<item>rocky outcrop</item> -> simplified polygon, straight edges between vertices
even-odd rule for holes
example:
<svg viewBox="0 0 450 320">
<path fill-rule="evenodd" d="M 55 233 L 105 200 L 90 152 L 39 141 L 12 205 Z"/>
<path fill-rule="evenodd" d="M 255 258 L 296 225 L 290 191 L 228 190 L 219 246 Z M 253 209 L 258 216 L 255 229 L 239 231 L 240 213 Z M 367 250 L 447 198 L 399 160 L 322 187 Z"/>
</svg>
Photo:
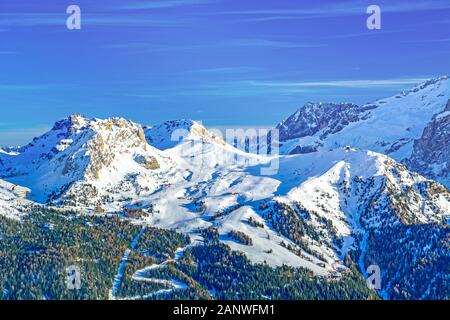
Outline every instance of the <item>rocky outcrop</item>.
<svg viewBox="0 0 450 320">
<path fill-rule="evenodd" d="M 92 207 L 100 205 L 107 205 L 115 197 L 129 201 L 145 193 L 149 194 L 167 182 L 168 171 L 175 166 L 172 160 L 153 147 L 147 144 L 143 127 L 133 122 L 120 118 L 112 118 L 104 120 L 91 119 L 75 114 L 55 123 L 50 131 L 38 137 L 16 154 L 9 154 L 5 153 L 0 156 L 0 176 L 8 179 L 9 181 L 23 185 L 33 190 L 33 200 L 42 203 L 62 204 L 72 206 L 83 206 Z"/>
<path fill-rule="evenodd" d="M 377 152 L 388 155 L 397 161 L 408 165 L 409 169 L 418 172 L 431 179 L 435 179 L 449 187 L 449 136 L 448 119 L 450 111 L 450 79 L 445 76 L 427 81 L 410 90 L 405 90 L 394 96 L 378 100 L 360 107 L 350 103 L 309 103 L 277 126 L 280 132 L 280 151 L 284 154 L 304 154 L 314 152 L 322 152 L 348 146 Z"/>
<path fill-rule="evenodd" d="M 285 141 L 314 135 L 322 130 L 321 137 L 324 138 L 329 135 L 340 131 L 351 123 L 366 119 L 371 115 L 367 112 L 377 106 L 371 105 L 367 105 L 363 107 L 350 103 L 308 103 L 294 114 L 282 122 L 276 127 L 280 133 L 280 141 Z"/>
<path fill-rule="evenodd" d="M 431 121 L 424 130 L 421 138 L 415 141 L 414 145 L 413 154 L 409 166 L 411 170 L 419 172 L 423 175 L 441 182 L 448 186 L 450 181 L 450 99 L 445 110 L 445 111 L 435 116 L 432 122 Z"/>
</svg>

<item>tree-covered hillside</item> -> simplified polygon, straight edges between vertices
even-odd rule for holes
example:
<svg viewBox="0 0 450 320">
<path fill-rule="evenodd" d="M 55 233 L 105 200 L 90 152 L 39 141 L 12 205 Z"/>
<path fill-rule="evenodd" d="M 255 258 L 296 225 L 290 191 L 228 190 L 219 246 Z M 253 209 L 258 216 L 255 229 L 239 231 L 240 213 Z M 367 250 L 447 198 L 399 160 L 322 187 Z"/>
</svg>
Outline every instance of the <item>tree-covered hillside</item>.
<svg viewBox="0 0 450 320">
<path fill-rule="evenodd" d="M 241 253 L 232 251 L 229 247 L 218 242 L 213 233 L 206 243 L 193 245 L 188 237 L 173 231 L 135 225 L 126 219 L 115 216 L 81 216 L 71 212 L 63 212 L 37 208 L 32 214 L 27 216 L 19 222 L 0 216 L 0 298 L 5 299 L 33 300 L 52 299 L 107 299 L 111 297 L 111 290 L 117 282 L 116 299 L 372 299 L 377 298 L 376 294 L 368 289 L 363 278 L 355 271 L 349 273 L 339 280 L 332 281 L 315 277 L 309 270 L 284 266 L 276 268 L 260 264 L 253 264 Z M 66 283 L 66 268 L 73 265 L 79 266 L 81 273 L 81 290 L 68 290 Z M 117 276 L 127 252 L 131 253 L 125 261 L 118 283 Z"/>
</svg>

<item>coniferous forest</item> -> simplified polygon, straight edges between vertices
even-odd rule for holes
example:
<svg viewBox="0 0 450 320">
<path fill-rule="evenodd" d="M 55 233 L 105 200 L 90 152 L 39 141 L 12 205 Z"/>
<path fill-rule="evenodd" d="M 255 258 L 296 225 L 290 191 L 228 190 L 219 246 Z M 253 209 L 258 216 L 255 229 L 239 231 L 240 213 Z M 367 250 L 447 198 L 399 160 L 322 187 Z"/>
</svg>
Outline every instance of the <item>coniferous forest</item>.
<svg viewBox="0 0 450 320">
<path fill-rule="evenodd" d="M 233 251 L 227 246 L 219 242 L 213 229 L 201 231 L 204 235 L 211 234 L 203 244 L 191 245 L 189 237 L 173 231 L 135 225 L 125 218 L 114 216 L 80 216 L 72 212 L 63 212 L 46 209 L 36 209 L 33 214 L 26 216 L 21 222 L 0 217 L 0 297 L 5 300 L 45 300 L 109 299 L 125 253 L 130 252 L 123 269 L 121 279 L 115 290 L 114 299 L 325 299 L 377 299 L 377 293 L 368 289 L 364 280 L 353 265 L 342 279 L 334 280 L 316 277 L 306 269 L 285 266 L 276 268 L 261 264 L 252 264 L 243 253 Z M 80 289 L 68 289 L 67 284 L 66 268 L 74 265 L 80 267 L 81 285 Z M 181 257 L 175 258 L 180 247 L 185 249 Z M 141 279 L 135 279 L 139 270 Z"/>
</svg>

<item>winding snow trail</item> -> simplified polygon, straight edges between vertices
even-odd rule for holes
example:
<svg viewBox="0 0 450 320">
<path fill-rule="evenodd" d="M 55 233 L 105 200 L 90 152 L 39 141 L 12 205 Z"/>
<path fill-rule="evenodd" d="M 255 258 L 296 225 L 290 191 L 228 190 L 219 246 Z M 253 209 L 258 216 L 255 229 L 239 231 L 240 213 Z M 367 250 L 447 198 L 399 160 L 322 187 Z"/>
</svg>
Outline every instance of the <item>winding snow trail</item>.
<svg viewBox="0 0 450 320">
<path fill-rule="evenodd" d="M 125 253 L 119 266 L 117 274 L 114 279 L 113 286 L 113 288 L 109 291 L 109 295 L 108 295 L 110 300 L 115 300 L 117 295 L 117 292 L 123 279 L 123 273 L 124 273 L 127 262 L 132 251 L 134 251 L 140 238 L 141 238 L 146 229 L 145 225 L 134 239 L 131 244 L 131 249 L 128 249 Z"/>
<path fill-rule="evenodd" d="M 188 285 L 182 282 L 173 279 L 169 280 L 160 279 L 156 278 L 148 278 L 147 275 L 149 271 L 150 271 L 167 267 L 170 264 L 177 261 L 183 257 L 184 253 L 193 244 L 190 244 L 183 248 L 178 248 L 175 253 L 175 259 L 169 259 L 159 264 L 155 264 L 142 269 L 135 272 L 132 278 L 134 281 L 143 282 L 153 283 L 166 285 L 172 287 L 169 289 L 163 289 L 144 296 L 138 296 L 126 299 L 132 300 L 147 299 L 156 296 L 167 294 L 179 290 L 183 290 L 188 288 Z"/>
<path fill-rule="evenodd" d="M 170 264 L 180 259 L 184 256 L 184 252 L 193 245 L 191 243 L 185 247 L 176 250 L 174 259 L 169 259 L 159 264 L 155 264 L 135 272 L 132 277 L 132 280 L 140 282 L 145 282 L 165 285 L 172 288 L 167 289 L 163 289 L 144 296 L 140 296 L 120 298 L 124 300 L 132 300 L 147 299 L 156 296 L 167 294 L 179 290 L 183 290 L 188 288 L 188 285 L 180 281 L 174 280 L 175 279 L 168 280 L 153 278 L 148 278 L 147 273 L 152 270 L 164 268 Z M 117 300 L 117 293 L 123 279 L 123 275 L 131 252 L 135 250 L 138 242 L 142 236 L 146 229 L 145 225 L 131 243 L 131 248 L 126 251 L 119 266 L 117 274 L 114 279 L 113 286 L 109 293 L 109 300 Z"/>
</svg>

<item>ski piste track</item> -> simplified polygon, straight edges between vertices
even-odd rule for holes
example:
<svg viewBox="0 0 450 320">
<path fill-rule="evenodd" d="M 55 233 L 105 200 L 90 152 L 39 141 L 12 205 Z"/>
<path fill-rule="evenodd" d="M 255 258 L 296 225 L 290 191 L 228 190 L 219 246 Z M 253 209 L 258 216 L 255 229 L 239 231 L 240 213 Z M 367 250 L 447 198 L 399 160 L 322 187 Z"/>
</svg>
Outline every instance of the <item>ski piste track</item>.
<svg viewBox="0 0 450 320">
<path fill-rule="evenodd" d="M 164 268 L 182 258 L 186 249 L 192 246 L 192 244 L 186 245 L 188 246 L 176 250 L 174 259 L 168 259 L 159 264 L 154 264 L 136 271 L 132 277 L 132 281 L 160 284 L 169 287 L 168 289 L 162 289 L 143 296 L 122 297 L 120 298 L 117 297 L 118 290 L 123 280 L 124 272 L 130 255 L 136 248 L 138 242 L 146 230 L 144 225 L 141 230 L 131 243 L 131 248 L 125 252 L 113 282 L 113 286 L 109 293 L 109 300 L 138 300 L 142 299 L 145 300 L 154 297 L 171 293 L 175 291 L 187 289 L 189 287 L 184 283 L 175 279 L 167 280 L 147 277 L 150 271 Z"/>
</svg>

